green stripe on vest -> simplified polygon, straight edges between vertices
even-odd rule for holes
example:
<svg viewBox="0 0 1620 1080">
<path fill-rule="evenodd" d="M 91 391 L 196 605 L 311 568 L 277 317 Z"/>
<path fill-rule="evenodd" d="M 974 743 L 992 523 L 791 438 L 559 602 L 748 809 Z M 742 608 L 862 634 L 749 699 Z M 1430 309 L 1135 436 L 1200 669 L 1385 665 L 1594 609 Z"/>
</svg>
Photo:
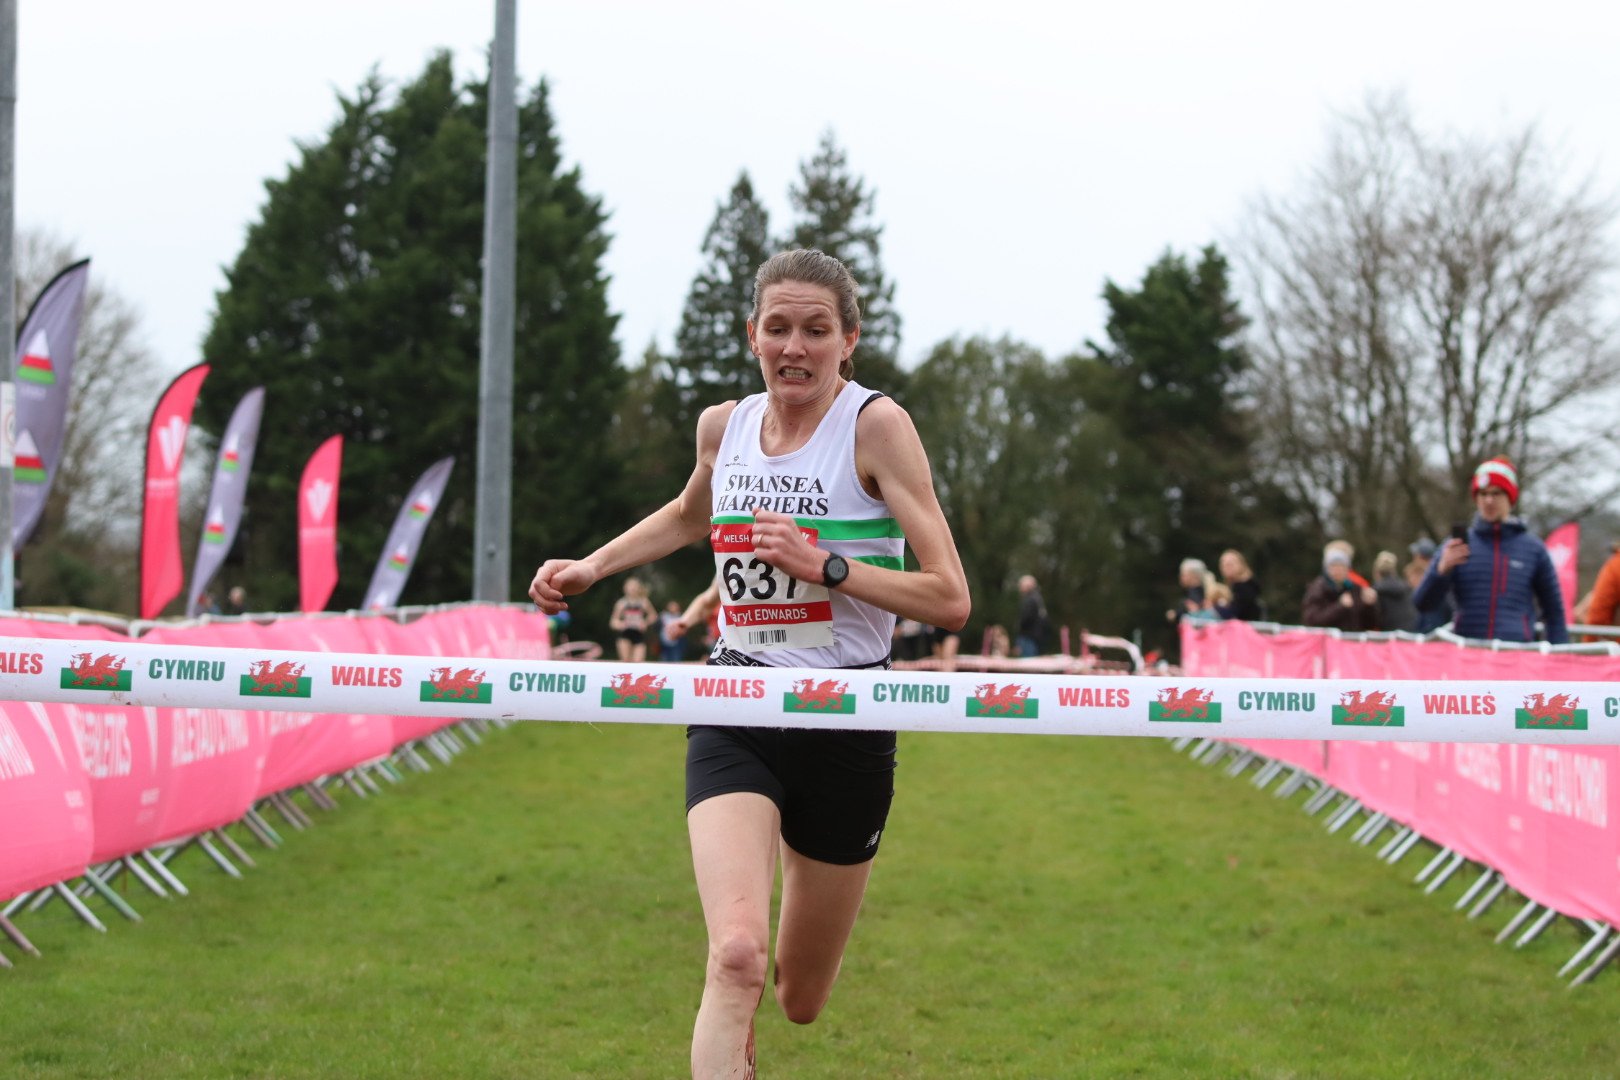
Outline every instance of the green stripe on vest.
<svg viewBox="0 0 1620 1080">
<path fill-rule="evenodd" d="M 904 538 L 904 532 L 893 518 L 845 520 L 806 518 L 794 518 L 799 527 L 817 530 L 820 539 L 837 540 L 850 540 Z M 752 523 L 754 519 L 752 515 L 717 515 L 712 518 L 712 524 L 731 524 Z"/>
</svg>

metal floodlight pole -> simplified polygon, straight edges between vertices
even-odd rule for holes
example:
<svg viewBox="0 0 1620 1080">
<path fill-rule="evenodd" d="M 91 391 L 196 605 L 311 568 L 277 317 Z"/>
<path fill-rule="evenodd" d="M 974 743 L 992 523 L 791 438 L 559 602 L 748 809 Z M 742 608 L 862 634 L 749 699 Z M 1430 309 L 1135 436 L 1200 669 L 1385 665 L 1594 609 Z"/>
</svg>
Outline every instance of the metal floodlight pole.
<svg viewBox="0 0 1620 1080">
<path fill-rule="evenodd" d="M 14 556 L 12 541 L 15 403 L 12 373 L 16 348 L 14 219 L 15 109 L 17 94 L 17 0 L 0 0 L 0 340 L 8 351 L 0 365 L 0 421 L 5 430 L 0 432 L 0 561 L 0 611 L 14 611 Z"/>
<path fill-rule="evenodd" d="M 482 304 L 476 519 L 475 525 L 474 600 L 504 602 L 509 599 L 511 522 L 511 504 L 516 193 L 518 124 L 515 100 L 515 46 L 516 0 L 496 0 L 496 29 L 491 57 Z"/>
</svg>

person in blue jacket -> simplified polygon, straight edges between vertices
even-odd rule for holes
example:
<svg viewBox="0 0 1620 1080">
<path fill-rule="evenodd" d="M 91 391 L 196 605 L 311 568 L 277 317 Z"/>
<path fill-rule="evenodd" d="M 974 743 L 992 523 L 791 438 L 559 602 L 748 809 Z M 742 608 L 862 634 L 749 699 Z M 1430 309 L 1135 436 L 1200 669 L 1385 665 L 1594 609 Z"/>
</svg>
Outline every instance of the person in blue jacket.
<svg viewBox="0 0 1620 1080">
<path fill-rule="evenodd" d="M 1520 642 L 1534 641 L 1537 606 L 1549 642 L 1563 645 L 1568 639 L 1562 596 L 1553 564 L 1545 545 L 1512 513 L 1520 492 L 1517 470 L 1507 458 L 1495 457 L 1476 468 L 1471 493 L 1477 512 L 1465 541 L 1452 537 L 1445 542 L 1412 597 L 1419 611 L 1436 611 L 1450 595 L 1457 606 L 1452 629 L 1462 637 Z"/>
</svg>

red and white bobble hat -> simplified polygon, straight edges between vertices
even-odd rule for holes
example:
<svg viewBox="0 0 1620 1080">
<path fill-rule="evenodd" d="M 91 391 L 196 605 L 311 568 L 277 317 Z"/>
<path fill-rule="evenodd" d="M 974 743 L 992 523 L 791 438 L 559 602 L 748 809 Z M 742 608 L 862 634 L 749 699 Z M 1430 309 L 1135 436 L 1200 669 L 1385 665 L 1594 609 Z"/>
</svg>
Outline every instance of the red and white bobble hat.
<svg viewBox="0 0 1620 1080">
<path fill-rule="evenodd" d="M 1506 492 L 1512 504 L 1516 505 L 1519 499 L 1519 481 L 1517 471 L 1513 464 L 1504 457 L 1497 457 L 1484 462 L 1476 469 L 1471 486 L 1471 494 L 1477 494 L 1482 488 L 1495 485 Z"/>
</svg>

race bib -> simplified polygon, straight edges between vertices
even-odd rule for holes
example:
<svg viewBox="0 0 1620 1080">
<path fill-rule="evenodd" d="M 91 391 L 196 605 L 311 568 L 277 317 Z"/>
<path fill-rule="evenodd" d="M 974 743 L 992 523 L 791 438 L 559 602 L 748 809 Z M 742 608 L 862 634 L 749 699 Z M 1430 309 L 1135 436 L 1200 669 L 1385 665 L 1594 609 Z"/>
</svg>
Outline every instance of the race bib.
<svg viewBox="0 0 1620 1080">
<path fill-rule="evenodd" d="M 751 520 L 711 524 L 711 535 L 724 612 L 722 635 L 725 645 L 742 652 L 830 647 L 833 643 L 830 591 L 823 585 L 802 582 L 765 563 L 754 554 Z M 801 532 L 814 544 L 819 531 L 801 526 Z"/>
</svg>

